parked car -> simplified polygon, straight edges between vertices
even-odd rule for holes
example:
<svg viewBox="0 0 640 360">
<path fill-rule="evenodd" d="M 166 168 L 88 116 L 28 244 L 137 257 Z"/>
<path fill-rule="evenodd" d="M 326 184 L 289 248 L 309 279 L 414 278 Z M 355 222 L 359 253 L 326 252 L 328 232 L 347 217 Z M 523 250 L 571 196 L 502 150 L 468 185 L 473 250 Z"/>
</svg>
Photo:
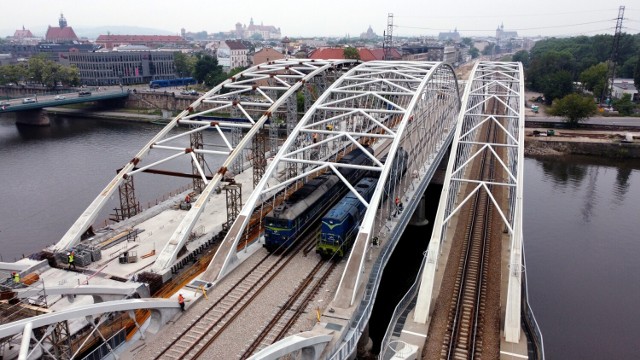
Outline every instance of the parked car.
<svg viewBox="0 0 640 360">
<path fill-rule="evenodd" d="M 34 103 L 36 103 L 37 102 L 35 98 L 24 98 L 22 101 L 23 104 Z"/>
<path fill-rule="evenodd" d="M 56 95 L 54 99 L 57 100 L 64 100 L 66 97 L 63 95 Z"/>
<path fill-rule="evenodd" d="M 78 94 L 79 97 L 90 96 L 91 96 L 92 93 L 89 91 L 80 91 Z"/>
</svg>

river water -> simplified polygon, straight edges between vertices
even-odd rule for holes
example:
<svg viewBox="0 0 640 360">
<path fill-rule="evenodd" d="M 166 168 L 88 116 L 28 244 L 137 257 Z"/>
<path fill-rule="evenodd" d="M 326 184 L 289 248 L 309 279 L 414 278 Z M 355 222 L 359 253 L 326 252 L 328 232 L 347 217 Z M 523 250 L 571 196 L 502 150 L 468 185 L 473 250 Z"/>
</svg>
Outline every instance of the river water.
<svg viewBox="0 0 640 360">
<path fill-rule="evenodd" d="M 636 306 L 640 301 L 640 288 L 638 280 L 640 249 L 640 161 L 617 162 L 591 158 L 567 157 L 547 159 L 526 158 L 525 162 L 524 231 L 530 301 L 544 337 L 547 359 L 637 359 L 637 340 L 640 336 L 640 316 Z M 79 215 L 114 176 L 116 170 L 128 162 L 162 127 L 153 124 L 127 123 L 82 119 L 56 119 L 49 128 L 17 127 L 12 121 L 0 118 L 0 256 L 5 262 L 36 252 L 48 245 L 57 242 Z M 136 176 L 136 192 L 143 206 L 189 182 L 190 180 L 140 174 Z M 389 273 L 406 275 L 407 269 L 417 269 L 426 244 L 405 243 L 389 262 Z M 399 293 L 403 289 L 391 287 L 378 294 L 378 302 L 388 309 L 396 300 L 382 294 Z M 99 217 L 98 224 L 107 217 L 117 202 L 117 194 Z M 180 164 L 167 166 L 170 170 L 190 171 L 190 165 Z M 409 287 L 414 279 L 398 282 L 394 275 L 387 281 Z M 386 329 L 371 329 L 373 338 Z"/>
</svg>

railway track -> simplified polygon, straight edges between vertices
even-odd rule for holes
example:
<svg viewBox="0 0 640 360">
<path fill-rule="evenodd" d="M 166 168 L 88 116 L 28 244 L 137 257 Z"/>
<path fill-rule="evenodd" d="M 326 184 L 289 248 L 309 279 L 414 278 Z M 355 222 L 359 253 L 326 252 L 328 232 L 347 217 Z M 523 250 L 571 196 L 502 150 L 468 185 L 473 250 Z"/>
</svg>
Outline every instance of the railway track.
<svg viewBox="0 0 640 360">
<path fill-rule="evenodd" d="M 458 269 L 452 297 L 449 304 L 448 326 L 444 336 L 440 354 L 440 359 L 481 359 L 483 351 L 483 336 L 485 305 L 487 301 L 487 294 L 489 251 L 491 236 L 491 228 L 493 215 L 491 202 L 486 191 L 478 191 L 472 201 L 463 246 L 463 252 L 458 263 Z M 480 165 L 479 175 L 482 180 L 489 180 L 495 177 L 495 156 L 485 152 Z M 496 134 L 495 123 L 488 123 L 486 127 L 486 138 L 495 141 Z"/>
<path fill-rule="evenodd" d="M 266 325 L 260 333 L 258 337 L 249 345 L 240 358 L 245 359 L 249 357 L 255 352 L 260 350 L 284 338 L 288 332 L 303 313 L 309 304 L 338 264 L 338 262 L 332 261 L 319 261 L 316 265 L 306 277 L 287 301 Z"/>
<path fill-rule="evenodd" d="M 199 318 L 194 321 L 169 344 L 156 355 L 153 359 L 194 359 L 200 357 L 204 352 L 244 310 L 247 306 L 257 298 L 262 290 L 266 288 L 269 284 L 287 265 L 296 255 L 314 241 L 314 236 L 308 236 L 303 241 L 295 243 L 290 255 L 286 256 L 278 256 L 266 255 L 226 292 L 215 301 Z"/>
</svg>

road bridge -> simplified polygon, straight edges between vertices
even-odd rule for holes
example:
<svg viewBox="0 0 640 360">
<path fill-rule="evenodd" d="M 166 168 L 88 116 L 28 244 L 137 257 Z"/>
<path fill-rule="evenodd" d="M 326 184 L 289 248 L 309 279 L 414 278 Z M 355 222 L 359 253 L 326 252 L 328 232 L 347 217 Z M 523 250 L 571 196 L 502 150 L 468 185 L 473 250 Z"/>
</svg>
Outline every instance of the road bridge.
<svg viewBox="0 0 640 360">
<path fill-rule="evenodd" d="M 87 92 L 83 95 L 79 93 L 66 94 L 53 96 L 51 95 L 29 98 L 22 99 L 18 101 L 5 101 L 0 104 L 0 116 L 4 114 L 14 114 L 18 123 L 34 125 L 49 125 L 49 118 L 42 111 L 43 108 L 91 102 L 117 101 L 122 99 L 126 99 L 130 93 L 119 90 L 117 91 L 98 92 L 98 93 Z"/>
</svg>

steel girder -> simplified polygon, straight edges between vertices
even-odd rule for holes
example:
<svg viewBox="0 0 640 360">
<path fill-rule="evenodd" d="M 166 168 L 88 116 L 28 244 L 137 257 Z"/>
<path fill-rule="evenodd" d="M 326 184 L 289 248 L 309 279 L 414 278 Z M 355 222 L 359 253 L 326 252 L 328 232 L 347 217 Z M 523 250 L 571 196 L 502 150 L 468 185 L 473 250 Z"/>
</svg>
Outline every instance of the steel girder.
<svg viewBox="0 0 640 360">
<path fill-rule="evenodd" d="M 522 262 L 522 185 L 524 142 L 524 77 L 521 63 L 509 62 L 480 62 L 475 65 L 463 95 L 463 106 L 457 126 L 440 202 L 429 247 L 425 259 L 414 319 L 417 323 L 425 323 L 432 309 L 435 275 L 439 255 L 451 220 L 477 191 L 486 191 L 492 203 L 502 219 L 511 239 L 509 282 L 506 316 L 504 330 L 507 341 L 518 342 L 520 334 L 520 305 Z M 504 175 L 490 181 L 471 178 L 469 170 L 474 160 L 485 152 L 491 152 L 499 161 L 498 166 Z M 503 142 L 491 143 L 478 140 L 480 129 L 489 122 L 493 122 L 502 134 Z M 508 191 L 508 201 L 502 204 L 497 202 L 494 193 Z M 464 199 L 458 196 L 463 185 L 472 190 Z M 497 156 L 498 148 L 503 148 L 507 159 Z M 497 107 L 490 106 L 492 101 L 502 105 Z M 498 113 L 493 113 L 495 108 L 503 109 Z"/>
<path fill-rule="evenodd" d="M 337 174 L 350 191 L 358 196 L 354 189 L 355 184 L 350 184 L 338 173 L 338 169 L 348 167 L 368 170 L 379 174 L 379 182 L 370 203 L 360 199 L 368 208 L 351 254 L 336 297 L 338 303 L 353 304 L 358 287 L 363 282 L 360 277 L 364 259 L 373 237 L 378 237 L 381 243 L 387 239 L 392 209 L 390 205 L 396 196 L 401 197 L 413 186 L 412 179 L 418 178 L 430 162 L 430 158 L 446 136 L 451 134 L 460 107 L 460 103 L 455 76 L 450 65 L 435 62 L 373 61 L 362 64 L 351 70 L 332 85 L 302 118 L 271 163 L 260 183 L 256 186 L 202 278 L 207 281 L 216 281 L 229 272 L 237 261 L 236 249 L 252 214 L 263 206 L 275 204 L 280 193 L 292 191 L 303 182 L 324 172 Z M 392 159 L 401 147 L 408 152 L 409 162 L 405 177 L 396 183 L 392 195 L 383 197 L 383 187 L 391 169 L 391 161 L 382 161 L 382 156 L 388 154 L 387 159 Z M 363 149 L 366 144 L 375 148 L 371 166 L 357 166 L 339 163 L 341 156 L 357 147 Z M 291 167 L 296 171 L 295 176 L 286 176 Z"/>
<path fill-rule="evenodd" d="M 283 111 L 282 106 L 290 96 L 294 96 L 295 92 L 316 76 L 325 72 L 340 70 L 344 66 L 350 66 L 358 62 L 353 60 L 319 60 L 293 59 L 291 60 L 279 60 L 254 66 L 228 79 L 206 93 L 181 112 L 150 140 L 120 171 L 80 216 L 58 243 L 52 247 L 52 251 L 61 251 L 71 248 L 79 242 L 82 234 L 92 225 L 100 211 L 124 179 L 132 175 L 176 159 L 183 159 L 189 166 L 192 160 L 206 186 L 199 198 L 182 222 L 170 240 L 169 249 L 165 249 L 157 261 L 156 270 L 162 270 L 169 267 L 179 248 L 184 242 L 203 208 L 206 201 L 234 160 L 238 158 L 256 133 L 279 111 Z M 193 149 L 190 145 L 189 138 L 191 133 L 202 132 L 208 130 L 215 130 L 223 140 L 222 149 Z M 234 146 L 222 129 L 243 128 L 244 135 L 240 143 Z M 222 163 L 221 169 L 214 169 L 215 175 L 200 166 L 200 155 L 210 158 L 215 157 L 215 163 Z M 234 121 L 206 120 L 206 116 L 220 116 L 227 117 L 236 108 L 239 120 Z M 152 149 L 154 157 L 145 165 L 137 168 L 150 153 Z M 180 124 L 193 127 L 187 131 L 176 129 Z"/>
</svg>

